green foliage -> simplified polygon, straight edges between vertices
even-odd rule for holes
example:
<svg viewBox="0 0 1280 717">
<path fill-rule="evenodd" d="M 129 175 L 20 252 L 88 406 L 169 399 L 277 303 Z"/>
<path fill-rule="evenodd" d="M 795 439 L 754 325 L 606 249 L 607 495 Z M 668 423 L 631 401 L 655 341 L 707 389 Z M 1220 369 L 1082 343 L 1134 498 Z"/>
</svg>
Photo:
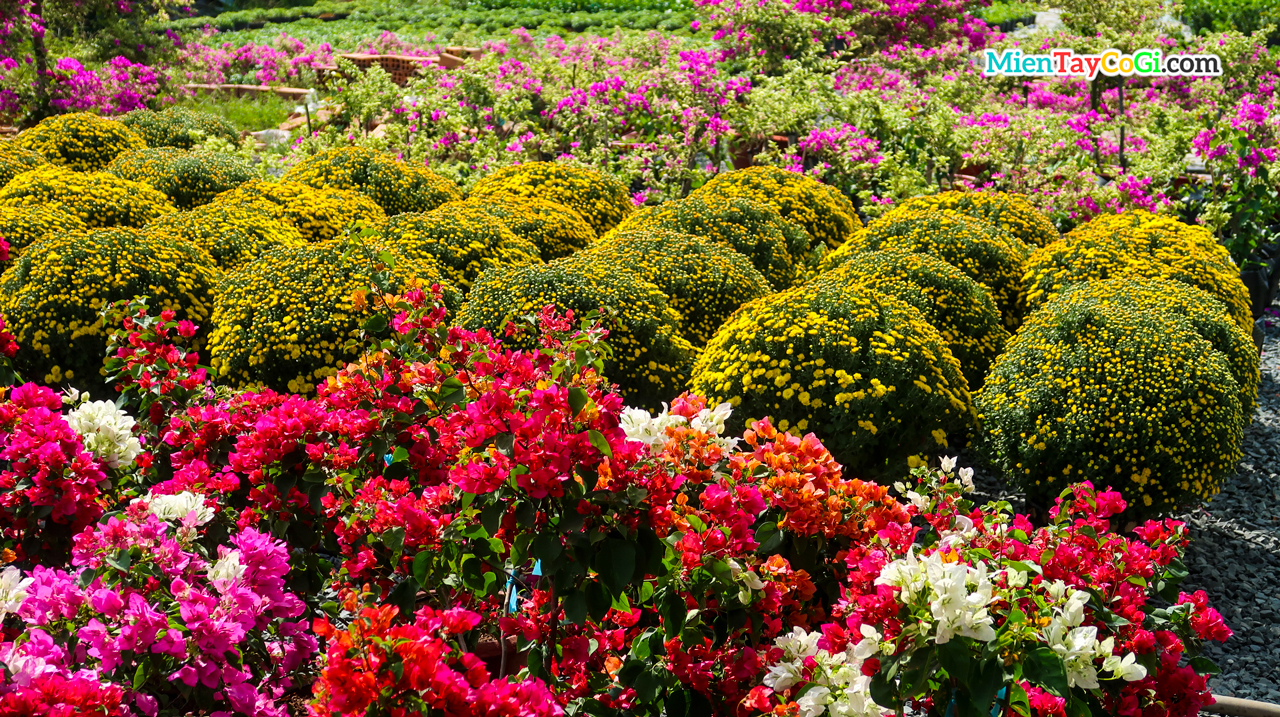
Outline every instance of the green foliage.
<svg viewBox="0 0 1280 717">
<path fill-rule="evenodd" d="M 239 136 L 234 124 L 221 115 L 210 112 L 193 110 L 183 106 L 171 106 L 160 112 L 144 109 L 132 111 L 121 117 L 120 121 L 141 137 L 149 147 L 172 147 L 191 149 L 210 138 L 219 138 L 231 143 L 237 142 Z"/>
<path fill-rule="evenodd" d="M 53 165 L 47 165 L 17 176 L 0 191 L 0 206 L 16 207 L 60 204 L 65 212 L 73 213 L 88 227 L 104 227 L 119 226 L 140 227 L 165 214 L 175 211 L 167 196 L 148 185 L 123 179 L 106 172 L 80 172 Z"/>
<path fill-rule="evenodd" d="M 500 222 L 515 234 L 534 243 L 543 259 L 550 260 L 571 255 L 577 251 L 588 246 L 597 237 L 593 228 L 574 210 L 561 204 L 533 197 L 497 196 L 491 198 L 474 198 L 462 203 L 457 210 L 482 214 Z"/>
<path fill-rule="evenodd" d="M 618 385 L 629 404 L 656 410 L 683 390 L 698 351 L 681 335 L 681 318 L 658 287 L 594 254 L 580 254 L 546 263 L 491 270 L 483 274 L 472 289 L 458 318 L 459 325 L 471 329 L 486 328 L 496 331 L 511 321 L 536 314 L 549 304 L 561 311 L 571 310 L 579 316 L 603 309 L 613 355 L 604 365 L 605 376 Z M 536 346 L 534 337 L 520 336 L 506 340 L 514 345 L 529 348 Z"/>
<path fill-rule="evenodd" d="M 51 235 L 29 247 L 0 278 L 0 310 L 23 349 L 15 358 L 15 365 L 24 376 L 49 384 L 68 383 L 104 395 L 102 367 L 107 340 L 99 313 L 107 304 L 141 295 L 150 296 L 155 309 L 173 309 L 182 317 L 201 325 L 209 318 L 215 292 L 222 277 L 208 253 L 184 242 L 158 238 L 135 229 L 116 228 Z"/>
<path fill-rule="evenodd" d="M 11 260 L 18 255 L 28 246 L 50 235 L 84 231 L 88 228 L 85 223 L 56 203 L 28 206 L 0 206 L 0 237 L 4 238 L 10 246 Z"/>
<path fill-rule="evenodd" d="M 224 138 L 234 143 L 240 131 L 257 131 L 276 127 L 287 119 L 296 105 L 296 101 L 269 94 L 260 94 L 247 97 L 238 97 L 214 93 L 202 93 L 181 100 L 171 111 L 185 111 L 218 117 L 233 130 L 235 136 Z M 224 136 L 219 131 L 215 136 Z"/>
<path fill-rule="evenodd" d="M 447 202 L 462 199 L 461 191 L 454 183 L 424 167 L 407 164 L 389 154 L 362 147 L 341 147 L 327 150 L 305 157 L 285 174 L 283 181 L 294 181 L 316 188 L 333 188 L 358 191 L 374 200 L 390 216 L 406 212 L 429 212 Z"/>
<path fill-rule="evenodd" d="M 0 145 L 0 188 L 11 181 L 16 175 L 49 163 L 40 154 L 32 150 L 21 147 L 12 141 L 2 141 Z"/>
<path fill-rule="evenodd" d="M 464 203 L 451 203 L 432 212 L 400 214 L 390 219 L 381 232 L 387 244 L 406 256 L 431 259 L 439 263 L 449 280 L 466 292 L 483 272 L 502 266 L 516 266 L 541 262 L 539 251 L 533 243 L 513 233 L 502 224 L 472 210 Z"/>
<path fill-rule="evenodd" d="M 690 386 L 712 404 L 726 401 L 736 407 L 727 427 L 732 434 L 767 415 L 780 430 L 817 431 L 832 455 L 850 471 L 873 476 L 902 476 L 907 472 L 908 462 L 963 443 L 975 423 L 974 409 L 959 365 L 941 336 L 913 306 L 861 284 L 836 281 L 818 281 L 747 303 L 726 322 L 697 360 Z"/>
<path fill-rule="evenodd" d="M 811 240 L 806 231 L 792 222 L 784 220 L 773 205 L 741 197 L 709 202 L 697 195 L 682 199 L 642 209 L 628 216 L 613 232 L 655 228 L 695 235 L 716 241 L 735 250 L 747 258 L 775 289 L 791 288 L 803 272 L 803 260 L 807 256 Z"/>
<path fill-rule="evenodd" d="M 769 284 L 744 256 L 730 248 L 709 239 L 662 229 L 647 229 L 611 233 L 587 250 L 605 263 L 611 263 L 621 271 L 629 270 L 661 289 L 667 296 L 670 306 L 680 314 L 683 333 L 696 347 L 705 345 L 730 315 L 746 302 L 772 293 Z"/>
<path fill-rule="evenodd" d="M 254 178 L 256 173 L 247 162 L 231 155 L 216 153 L 194 152 L 174 147 L 152 147 L 127 151 L 117 156 L 107 168 L 107 172 L 128 180 L 147 184 L 165 194 L 177 208 L 186 209 L 208 203 L 218 194 L 232 189 Z"/>
<path fill-rule="evenodd" d="M 305 243 L 304 237 L 294 224 L 290 222 L 281 206 L 263 199 L 254 199 L 231 205 L 224 203 L 205 204 L 191 210 L 166 215 L 146 225 L 145 230 L 150 233 L 186 241 L 208 252 L 220 268 L 229 271 L 256 258 L 266 251 L 281 246 L 296 246 Z"/>
<path fill-rule="evenodd" d="M 37 152 L 53 164 L 84 172 L 96 171 L 104 168 L 118 155 L 127 150 L 146 148 L 146 142 L 121 122 L 104 118 L 88 113 L 74 113 L 47 118 L 34 127 L 23 132 L 13 141 L 17 147 Z"/>
<path fill-rule="evenodd" d="M 1198 332 L 1194 323 L 1164 306 L 1185 304 L 1187 298 L 1160 294 L 1170 284 L 1145 282 L 1118 289 L 1108 282 L 1093 282 L 1058 296 L 1029 317 L 996 362 L 975 400 L 983 426 L 982 450 L 994 466 L 1036 505 L 1046 509 L 1067 484 L 1089 479 L 1100 487 L 1113 487 L 1125 496 L 1134 517 L 1178 512 L 1215 495 L 1238 462 L 1244 422 L 1240 390 L 1229 359 Z M 1117 290 L 1128 298 L 1117 302 L 1110 295 Z"/>
</svg>

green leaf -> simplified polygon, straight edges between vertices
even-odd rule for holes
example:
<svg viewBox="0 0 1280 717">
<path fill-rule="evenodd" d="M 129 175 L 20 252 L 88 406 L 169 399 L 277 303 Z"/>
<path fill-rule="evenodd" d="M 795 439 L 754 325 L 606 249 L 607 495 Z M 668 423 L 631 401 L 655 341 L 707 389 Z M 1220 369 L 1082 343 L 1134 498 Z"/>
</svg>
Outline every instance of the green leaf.
<svg viewBox="0 0 1280 717">
<path fill-rule="evenodd" d="M 566 618 L 575 624 L 581 625 L 585 624 L 588 610 L 587 599 L 587 593 L 583 591 L 574 591 L 566 595 L 564 599 L 563 607 Z"/>
<path fill-rule="evenodd" d="M 606 458 L 612 457 L 612 450 L 606 438 L 598 431 L 593 429 L 588 431 L 588 437 L 591 444 Z"/>
<path fill-rule="evenodd" d="M 406 448 L 402 446 L 397 446 L 392 453 L 391 462 L 393 464 L 402 462 L 408 460 L 409 454 Z"/>
<path fill-rule="evenodd" d="M 1202 675 L 1215 675 L 1220 673 L 1221 669 L 1209 658 L 1202 656 L 1198 656 L 1193 658 L 1189 661 L 1189 665 L 1198 673 Z"/>
<path fill-rule="evenodd" d="M 1092 713 L 1087 703 L 1073 694 L 1067 699 L 1066 710 L 1067 717 L 1092 717 Z"/>
<path fill-rule="evenodd" d="M 883 672 L 878 672 L 872 679 L 869 687 L 869 691 L 874 701 L 879 705 L 886 708 L 896 710 L 897 708 L 897 693 L 896 688 L 885 676 Z"/>
<path fill-rule="evenodd" d="M 781 546 L 784 537 L 777 527 L 776 522 L 768 522 L 761 525 L 755 532 L 755 539 L 759 546 L 756 551 L 765 554 L 771 554 L 777 551 Z"/>
<path fill-rule="evenodd" d="M 1003 683 L 1004 676 L 1002 662 L 997 658 L 990 658 L 977 664 L 977 669 L 971 674 L 972 680 L 968 683 L 969 691 L 973 702 L 980 712 L 990 714 L 990 706 L 994 703 L 996 695 Z"/>
<path fill-rule="evenodd" d="M 148 677 L 148 668 L 151 662 L 145 659 L 140 661 L 137 669 L 133 677 L 132 688 L 135 691 L 140 691 L 143 685 L 145 684 Z"/>
<path fill-rule="evenodd" d="M 1069 686 L 1063 661 L 1050 647 L 1042 646 L 1030 650 L 1023 664 L 1023 677 L 1030 683 L 1046 690 L 1059 697 L 1066 697 L 1069 693 Z"/>
<path fill-rule="evenodd" d="M 512 458 L 514 454 L 515 435 L 508 433 L 500 433 L 495 438 L 495 447 L 500 454 L 508 458 Z"/>
<path fill-rule="evenodd" d="M 481 512 L 481 524 L 490 536 L 497 533 L 506 510 L 506 504 L 500 501 L 496 501 L 484 507 Z"/>
<path fill-rule="evenodd" d="M 607 593 L 605 587 L 598 582 L 593 581 L 587 584 L 586 591 L 586 600 L 588 612 L 592 619 L 597 622 L 601 622 L 612 606 L 612 599 Z"/>
<path fill-rule="evenodd" d="M 401 553 L 403 550 L 405 534 L 405 528 L 402 526 L 397 526 L 382 532 L 381 539 L 384 545 L 394 553 Z"/>
<path fill-rule="evenodd" d="M 532 545 L 532 555 L 543 562 L 544 573 L 545 575 L 547 566 L 561 556 L 563 549 L 559 536 L 551 533 L 543 533 L 534 538 Z"/>
<path fill-rule="evenodd" d="M 113 555 L 106 557 L 107 564 L 123 572 L 127 572 L 132 561 L 129 551 L 124 549 L 120 549 Z"/>
<path fill-rule="evenodd" d="M 365 321 L 362 328 L 366 334 L 377 335 L 385 332 L 388 327 L 388 320 L 383 314 L 375 314 Z"/>
<path fill-rule="evenodd" d="M 417 553 L 413 562 L 413 575 L 415 580 L 421 588 L 426 588 L 427 581 L 429 574 L 431 556 L 431 551 L 424 550 Z"/>
<path fill-rule="evenodd" d="M 650 670 L 646 669 L 638 675 L 633 685 L 637 698 L 641 704 L 650 704 L 656 699 L 663 689 L 663 679 Z"/>
<path fill-rule="evenodd" d="M 966 684 L 969 679 L 969 673 L 973 658 L 971 651 L 960 639 L 953 639 L 937 647 L 937 655 L 939 663 L 949 676 L 962 684 Z"/>
<path fill-rule="evenodd" d="M 604 583 L 614 595 L 622 593 L 630 581 L 634 573 L 636 552 L 634 545 L 624 540 L 613 538 L 605 541 L 601 549 L 597 554 L 595 568 Z"/>
<path fill-rule="evenodd" d="M 568 401 L 570 410 L 570 419 L 576 418 L 578 414 L 592 401 L 584 388 L 574 386 L 569 389 Z"/>
<path fill-rule="evenodd" d="M 397 584 L 388 595 L 386 602 L 399 607 L 401 616 L 411 616 L 416 606 L 417 583 L 413 580 L 406 579 Z"/>
</svg>

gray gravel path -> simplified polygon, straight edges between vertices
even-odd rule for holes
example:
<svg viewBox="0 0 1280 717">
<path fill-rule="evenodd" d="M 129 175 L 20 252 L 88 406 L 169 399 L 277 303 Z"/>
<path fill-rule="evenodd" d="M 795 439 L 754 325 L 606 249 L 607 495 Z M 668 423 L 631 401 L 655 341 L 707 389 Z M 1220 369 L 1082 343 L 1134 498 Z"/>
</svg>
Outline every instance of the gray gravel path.
<svg viewBox="0 0 1280 717">
<path fill-rule="evenodd" d="M 1272 324 L 1265 332 L 1258 414 L 1245 433 L 1240 471 L 1226 483 L 1221 493 L 1209 504 L 1180 517 L 1190 526 L 1191 541 L 1185 560 L 1190 573 L 1182 588 L 1188 592 L 1203 588 L 1235 634 L 1226 644 L 1210 643 L 1204 651 L 1224 671 L 1209 682 L 1215 694 L 1280 704 L 1280 319 L 1271 317 Z M 977 503 L 998 497 L 1009 500 L 1016 511 L 1024 508 L 1021 496 L 1008 493 L 998 481 L 985 473 L 978 458 L 966 450 L 961 457 L 961 464 L 976 467 Z"/>
</svg>

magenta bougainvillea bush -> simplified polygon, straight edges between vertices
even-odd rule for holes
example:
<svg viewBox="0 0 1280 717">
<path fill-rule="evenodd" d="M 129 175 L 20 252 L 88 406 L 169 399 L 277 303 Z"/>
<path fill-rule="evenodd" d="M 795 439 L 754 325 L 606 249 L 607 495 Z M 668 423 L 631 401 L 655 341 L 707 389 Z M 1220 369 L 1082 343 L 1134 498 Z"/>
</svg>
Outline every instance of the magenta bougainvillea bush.
<svg viewBox="0 0 1280 717">
<path fill-rule="evenodd" d="M 610 349 L 596 319 L 546 310 L 509 332 L 534 332 L 536 349 L 511 351 L 500 336 L 451 327 L 436 288 L 414 285 L 398 296 L 374 285 L 351 298 L 372 308 L 361 334 L 366 352 L 309 396 L 216 388 L 192 348 L 200 328 L 137 300 L 108 307 L 110 396 L 94 397 L 21 383 L 0 392 L 0 537 L 5 565 L 0 571 L 0 714 L 182 715 L 197 709 L 220 715 L 885 715 L 911 710 L 968 715 L 1193 715 L 1211 700 L 1204 678 L 1216 668 L 1198 654 L 1202 643 L 1231 635 L 1202 593 L 1179 593 L 1186 528 L 1176 520 L 1150 521 L 1123 535 L 1108 520 L 1126 508 L 1118 493 L 1083 482 L 1064 489 L 1048 524 L 1037 527 L 1002 503 L 972 504 L 972 471 L 944 456 L 892 488 L 848 476 L 815 436 L 783 433 L 762 419 L 737 436 L 724 432 L 733 408 L 684 393 L 657 414 L 627 407 L 601 370 Z"/>
</svg>

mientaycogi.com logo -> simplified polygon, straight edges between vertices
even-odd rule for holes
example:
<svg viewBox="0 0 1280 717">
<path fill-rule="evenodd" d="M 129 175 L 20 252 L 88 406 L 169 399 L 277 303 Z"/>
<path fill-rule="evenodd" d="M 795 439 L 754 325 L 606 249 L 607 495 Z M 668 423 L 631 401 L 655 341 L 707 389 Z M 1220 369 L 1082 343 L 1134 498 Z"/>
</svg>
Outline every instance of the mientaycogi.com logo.
<svg viewBox="0 0 1280 717">
<path fill-rule="evenodd" d="M 985 63 L 984 76 L 1031 76 L 1086 77 L 1091 80 L 1100 73 L 1110 76 L 1221 76 L 1223 64 L 1217 55 L 1170 54 L 1166 57 L 1160 49 L 1141 49 L 1129 55 L 1114 49 L 1109 49 L 1097 54 L 1077 54 L 1071 49 L 1053 49 L 1047 54 L 1023 54 L 1019 49 L 1000 51 L 986 50 L 984 54 Z"/>
</svg>

